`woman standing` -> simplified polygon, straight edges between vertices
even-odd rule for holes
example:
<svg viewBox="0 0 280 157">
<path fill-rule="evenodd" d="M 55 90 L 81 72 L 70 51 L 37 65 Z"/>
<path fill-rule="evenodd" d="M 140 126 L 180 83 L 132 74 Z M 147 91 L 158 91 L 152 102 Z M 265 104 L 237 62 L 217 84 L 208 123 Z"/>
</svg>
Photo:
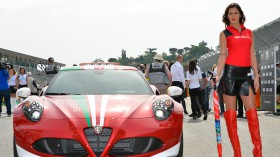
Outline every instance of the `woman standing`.
<svg viewBox="0 0 280 157">
<path fill-rule="evenodd" d="M 10 95 L 11 99 L 10 98 L 11 105 L 11 109 L 12 113 L 16 104 L 16 93 L 17 77 L 15 69 L 11 68 L 10 70 L 9 68 L 9 78 L 8 82 L 10 91 Z"/>
<path fill-rule="evenodd" d="M 18 77 L 18 87 L 17 85 L 18 89 L 19 89 L 23 87 L 28 87 L 27 78 L 26 72 L 24 68 L 20 68 L 19 72 L 20 72 L 19 76 Z"/>
<path fill-rule="evenodd" d="M 189 71 L 187 71 L 187 87 L 189 87 L 189 90 L 191 102 L 192 114 L 188 116 L 195 118 L 193 119 L 199 118 L 201 117 L 201 113 L 196 100 L 198 99 L 204 113 L 204 115 L 203 120 L 207 120 L 207 109 L 202 97 L 202 92 L 200 89 L 200 83 L 202 79 L 202 75 L 200 70 L 197 69 L 196 62 L 193 60 L 189 62 Z"/>
<path fill-rule="evenodd" d="M 240 95 L 247 110 L 246 112 L 249 130 L 251 135 L 252 142 L 254 146 L 253 153 L 254 157 L 262 157 L 262 145 L 257 112 L 255 108 L 255 93 L 259 88 L 259 75 L 254 75 L 254 82 L 251 76 L 248 76 L 252 67 L 255 74 L 258 74 L 256 56 L 255 57 L 253 37 L 252 31 L 248 29 L 244 26 L 245 16 L 240 6 L 236 3 L 232 3 L 227 7 L 223 16 L 223 22 L 225 23 L 226 29 L 220 33 L 220 53 L 217 70 L 216 81 L 220 81 L 218 90 L 222 90 L 224 101 L 226 105 L 226 112 L 223 114 L 226 122 L 228 133 L 233 149 L 235 157 L 241 157 L 241 150 L 237 130 L 236 101 L 236 96 Z M 224 68 L 223 76 L 220 79 L 220 74 Z M 226 53 L 228 49 L 228 55 Z"/>
</svg>

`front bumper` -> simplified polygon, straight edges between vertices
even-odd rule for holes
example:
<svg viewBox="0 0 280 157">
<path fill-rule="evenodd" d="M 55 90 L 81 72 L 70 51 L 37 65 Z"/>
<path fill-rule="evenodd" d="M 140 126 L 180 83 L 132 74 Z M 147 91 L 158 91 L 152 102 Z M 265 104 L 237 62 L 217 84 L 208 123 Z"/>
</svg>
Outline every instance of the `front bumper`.
<svg viewBox="0 0 280 157">
<path fill-rule="evenodd" d="M 139 137 L 151 137 L 156 138 L 162 141 L 163 143 L 162 147 L 154 151 L 143 154 L 133 155 L 133 157 L 143 157 L 152 156 L 157 157 L 164 156 L 166 157 L 171 156 L 175 156 L 179 153 L 180 140 L 182 133 L 182 116 L 179 115 L 175 116 L 171 116 L 168 120 L 164 121 L 159 121 L 153 118 L 137 119 L 117 119 L 107 118 L 107 123 L 102 127 L 107 128 L 111 128 L 112 132 L 108 141 L 100 157 L 115 157 L 109 153 L 114 146 L 119 140 L 123 139 Z M 84 132 L 85 129 L 88 128 L 83 119 L 68 119 L 60 120 L 46 119 L 42 119 L 36 123 L 29 122 L 24 116 L 14 115 L 14 130 L 15 140 L 17 147 L 19 156 L 30 156 L 30 154 L 37 156 L 47 156 L 54 157 L 60 155 L 52 155 L 43 153 L 38 151 L 33 148 L 33 144 L 37 141 L 44 138 L 73 139 L 79 142 L 83 146 L 87 153 L 87 157 L 96 157 L 96 154 L 93 150 Z"/>
</svg>

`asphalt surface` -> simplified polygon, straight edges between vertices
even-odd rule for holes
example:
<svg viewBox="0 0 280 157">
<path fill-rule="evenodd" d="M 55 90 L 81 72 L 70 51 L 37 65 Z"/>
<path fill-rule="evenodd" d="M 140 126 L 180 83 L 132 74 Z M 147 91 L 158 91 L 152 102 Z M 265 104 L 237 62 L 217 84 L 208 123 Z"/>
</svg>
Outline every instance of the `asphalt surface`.
<svg viewBox="0 0 280 157">
<path fill-rule="evenodd" d="M 202 118 L 195 120 L 185 115 L 184 122 L 184 157 L 217 157 L 216 137 L 215 132 L 214 115 L 213 111 L 211 111 L 206 121 L 202 120 Z M 260 123 L 262 140 L 263 144 L 263 157 L 280 157 L 280 116 L 274 116 L 263 111 L 258 112 Z M 12 117 L 7 117 L 8 114 L 2 113 L 0 120 L 0 157 L 13 157 L 13 140 Z M 253 147 L 250 136 L 246 119 L 238 119 L 238 129 L 243 157 L 253 157 L 252 152 Z M 233 154 L 230 142 L 227 133 L 225 122 L 223 117 L 221 117 L 222 135 L 223 157 L 233 157 Z M 187 105 L 187 109 L 189 113 L 191 112 L 190 107 L 190 102 L 189 98 L 186 99 Z M 3 107 L 3 111 L 5 111 L 5 107 Z"/>
</svg>

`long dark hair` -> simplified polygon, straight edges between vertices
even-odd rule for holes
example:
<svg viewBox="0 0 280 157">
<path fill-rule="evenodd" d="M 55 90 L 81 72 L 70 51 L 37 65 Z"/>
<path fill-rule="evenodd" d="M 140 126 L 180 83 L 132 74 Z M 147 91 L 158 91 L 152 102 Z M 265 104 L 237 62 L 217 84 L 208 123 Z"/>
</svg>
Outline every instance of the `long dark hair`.
<svg viewBox="0 0 280 157">
<path fill-rule="evenodd" d="M 21 69 L 25 70 L 24 71 L 24 75 L 26 72 L 26 71 L 22 66 L 19 70 L 19 74 L 21 74 Z"/>
<path fill-rule="evenodd" d="M 189 73 L 193 75 L 196 70 L 197 72 L 196 61 L 195 60 L 191 60 L 189 63 Z"/>
<path fill-rule="evenodd" d="M 240 24 L 244 24 L 246 20 L 245 16 L 239 4 L 237 3 L 232 3 L 228 5 L 224 13 L 223 17 L 222 22 L 225 23 L 225 27 L 229 26 L 230 24 L 230 20 L 229 22 L 228 15 L 229 9 L 233 8 L 237 8 L 237 9 L 239 12 L 241 17 L 239 18 L 239 22 Z"/>
</svg>

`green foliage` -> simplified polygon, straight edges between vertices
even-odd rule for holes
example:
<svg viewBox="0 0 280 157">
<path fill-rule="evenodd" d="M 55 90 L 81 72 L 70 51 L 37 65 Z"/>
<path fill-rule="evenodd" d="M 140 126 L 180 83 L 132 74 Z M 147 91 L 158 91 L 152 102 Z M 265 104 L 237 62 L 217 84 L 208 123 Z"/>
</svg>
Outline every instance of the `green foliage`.
<svg viewBox="0 0 280 157">
<path fill-rule="evenodd" d="M 96 59 L 92 62 L 104 62 L 102 59 L 98 58 L 99 59 Z"/>
<path fill-rule="evenodd" d="M 207 42 L 203 41 L 202 41 L 197 44 L 199 45 L 191 45 L 190 47 L 178 48 L 171 48 L 169 49 L 169 53 L 163 52 L 162 55 L 164 60 L 168 60 L 170 62 L 175 62 L 176 60 L 176 56 L 180 54 L 181 56 L 182 54 L 184 58 L 184 62 L 187 62 L 192 59 L 195 58 L 199 59 L 200 57 L 201 56 L 209 52 L 212 48 L 207 47 Z M 154 62 L 154 56 L 158 53 L 156 52 L 157 48 L 147 48 L 147 50 L 142 54 L 135 58 L 131 57 L 128 58 L 126 52 L 126 50 L 122 49 L 121 53 L 121 57 L 117 58 L 119 59 L 113 58 L 111 58 L 107 61 L 110 62 L 114 62 L 118 61 L 121 65 L 126 65 L 135 66 L 141 63 L 145 64 L 149 64 L 153 62 Z M 218 49 L 218 46 L 215 48 Z"/>
<path fill-rule="evenodd" d="M 110 58 L 109 57 L 108 62 L 118 62 L 118 59 L 114 58 Z"/>
</svg>

